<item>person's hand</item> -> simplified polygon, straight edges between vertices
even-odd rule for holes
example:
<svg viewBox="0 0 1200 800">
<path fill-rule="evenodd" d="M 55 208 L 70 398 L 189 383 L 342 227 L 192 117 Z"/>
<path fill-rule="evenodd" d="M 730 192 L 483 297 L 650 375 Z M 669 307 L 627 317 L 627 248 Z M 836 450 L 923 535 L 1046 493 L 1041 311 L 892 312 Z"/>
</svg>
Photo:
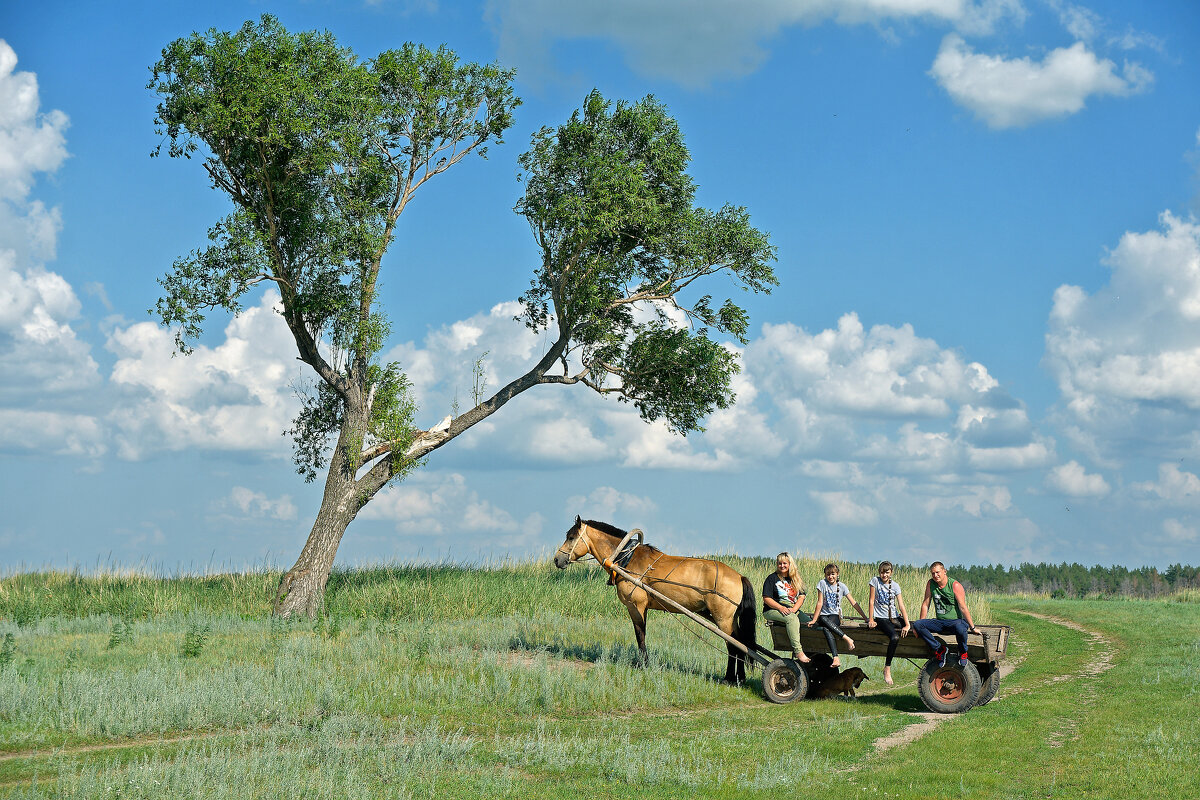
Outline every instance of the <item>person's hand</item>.
<svg viewBox="0 0 1200 800">
<path fill-rule="evenodd" d="M 816 622 L 816 619 L 814 618 L 807 623 L 807 627 L 811 627 L 810 628 L 814 626 Z"/>
<path fill-rule="evenodd" d="M 868 628 L 873 628 L 877 627 L 877 624 L 874 619 L 872 619 L 868 621 Z"/>
<path fill-rule="evenodd" d="M 912 626 L 906 625 L 901 629 L 901 637 L 907 636 L 911 629 Z"/>
</svg>

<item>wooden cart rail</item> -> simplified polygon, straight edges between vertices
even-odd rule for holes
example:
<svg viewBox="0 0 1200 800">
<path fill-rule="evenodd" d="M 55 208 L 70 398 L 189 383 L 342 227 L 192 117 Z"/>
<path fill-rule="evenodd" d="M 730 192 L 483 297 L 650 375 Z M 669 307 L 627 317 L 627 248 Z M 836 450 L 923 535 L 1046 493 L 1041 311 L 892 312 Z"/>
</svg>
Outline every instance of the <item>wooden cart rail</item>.
<svg viewBox="0 0 1200 800">
<path fill-rule="evenodd" d="M 989 664 L 1001 661 L 1005 657 L 1011 627 L 1003 625 L 977 625 L 978 633 L 968 634 L 968 657 L 975 664 Z M 888 636 L 877 628 L 870 628 L 862 620 L 844 620 L 841 629 L 855 641 L 854 651 L 846 651 L 842 643 L 838 645 L 839 654 L 863 657 L 874 656 L 886 656 L 888 645 Z M 925 642 L 911 633 L 902 638 L 897 646 L 896 657 L 905 659 L 924 660 L 932 657 L 929 648 Z M 827 640 L 820 629 L 801 625 L 801 643 L 807 652 L 828 652 Z M 783 652 L 790 652 L 791 648 L 784 625 L 767 620 L 766 624 L 771 633 L 774 649 Z M 959 653 L 954 635 L 935 635 L 936 638 L 948 644 L 955 657 Z"/>
</svg>

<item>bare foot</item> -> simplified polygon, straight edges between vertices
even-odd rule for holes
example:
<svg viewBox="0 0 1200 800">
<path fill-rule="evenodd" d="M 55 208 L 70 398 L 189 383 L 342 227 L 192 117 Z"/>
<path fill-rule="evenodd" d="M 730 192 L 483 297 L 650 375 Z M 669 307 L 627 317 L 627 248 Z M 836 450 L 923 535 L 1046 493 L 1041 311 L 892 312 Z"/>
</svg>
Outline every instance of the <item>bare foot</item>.
<svg viewBox="0 0 1200 800">
<path fill-rule="evenodd" d="M 802 652 L 793 653 L 793 659 L 800 663 L 808 663 L 812 660 Z"/>
<path fill-rule="evenodd" d="M 855 645 L 853 641 L 849 636 L 845 636 L 844 638 L 847 644 L 847 649 L 851 651 L 855 650 Z"/>
<path fill-rule="evenodd" d="M 833 667 L 839 667 L 841 666 L 839 658 L 834 658 L 831 663 L 832 668 Z"/>
<path fill-rule="evenodd" d="M 885 667 L 884 672 L 884 679 L 885 683 L 889 686 L 894 685 L 894 682 L 891 673 L 890 667 Z"/>
</svg>

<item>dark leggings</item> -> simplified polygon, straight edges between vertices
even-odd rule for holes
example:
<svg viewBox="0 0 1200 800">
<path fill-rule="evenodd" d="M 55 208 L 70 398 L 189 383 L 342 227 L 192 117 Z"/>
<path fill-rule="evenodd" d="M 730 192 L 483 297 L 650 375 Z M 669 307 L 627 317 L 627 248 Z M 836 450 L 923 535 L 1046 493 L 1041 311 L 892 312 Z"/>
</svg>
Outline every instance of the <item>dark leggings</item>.
<svg viewBox="0 0 1200 800">
<path fill-rule="evenodd" d="M 817 627 L 821 628 L 826 638 L 832 658 L 837 658 L 838 654 L 836 646 L 836 639 L 845 636 L 844 632 L 840 629 L 841 621 L 840 615 L 831 615 L 821 614 L 818 618 L 817 623 Z"/>
<path fill-rule="evenodd" d="M 889 643 L 886 655 L 885 666 L 891 666 L 894 655 L 900 640 L 900 635 L 890 619 L 880 618 L 876 617 L 874 620 L 878 628 L 889 636 Z"/>
</svg>

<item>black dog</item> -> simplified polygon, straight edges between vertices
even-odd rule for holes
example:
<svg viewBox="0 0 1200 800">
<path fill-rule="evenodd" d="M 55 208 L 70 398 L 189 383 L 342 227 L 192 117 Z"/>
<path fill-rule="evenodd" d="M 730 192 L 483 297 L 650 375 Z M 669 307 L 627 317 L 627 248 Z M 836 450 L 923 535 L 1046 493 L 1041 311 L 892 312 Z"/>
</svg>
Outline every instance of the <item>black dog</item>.
<svg viewBox="0 0 1200 800">
<path fill-rule="evenodd" d="M 832 657 L 826 653 L 816 653 L 811 655 L 808 663 L 802 664 L 809 676 L 809 686 L 808 697 L 815 697 L 821 685 L 835 678 L 840 674 L 840 670 L 832 665 Z"/>
</svg>

